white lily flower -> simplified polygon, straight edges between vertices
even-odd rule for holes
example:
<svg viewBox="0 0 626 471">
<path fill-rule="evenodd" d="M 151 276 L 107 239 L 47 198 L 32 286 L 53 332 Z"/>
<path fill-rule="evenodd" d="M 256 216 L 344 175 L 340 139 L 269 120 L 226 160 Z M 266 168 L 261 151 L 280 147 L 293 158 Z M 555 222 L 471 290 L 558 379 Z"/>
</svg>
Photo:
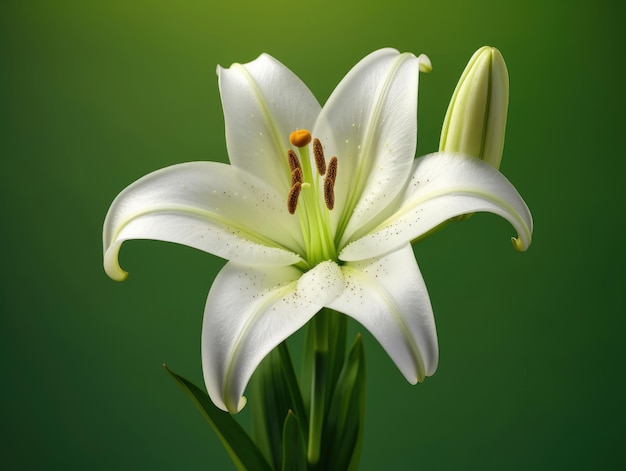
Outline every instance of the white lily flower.
<svg viewBox="0 0 626 471">
<path fill-rule="evenodd" d="M 266 54 L 247 64 L 218 69 L 230 165 L 213 162 L 183 163 L 151 173 L 127 187 L 113 202 L 104 224 L 104 268 L 111 278 L 122 281 L 126 275 L 117 262 L 120 245 L 128 239 L 155 239 L 185 244 L 230 260 L 215 279 L 207 300 L 202 330 L 202 363 L 207 392 L 218 407 L 235 413 L 245 405 L 244 390 L 254 370 L 269 352 L 326 307 L 345 313 L 360 322 L 376 337 L 409 382 L 415 383 L 434 373 L 438 360 L 437 336 L 429 297 L 409 242 L 452 217 L 470 212 L 489 211 L 507 218 L 517 231 L 514 246 L 524 251 L 531 242 L 532 220 L 527 207 L 513 186 L 498 171 L 478 159 L 443 153 L 416 159 L 418 72 L 431 69 L 428 58 L 385 48 L 368 55 L 348 73 L 322 109 L 307 87 L 283 65 Z"/>
</svg>

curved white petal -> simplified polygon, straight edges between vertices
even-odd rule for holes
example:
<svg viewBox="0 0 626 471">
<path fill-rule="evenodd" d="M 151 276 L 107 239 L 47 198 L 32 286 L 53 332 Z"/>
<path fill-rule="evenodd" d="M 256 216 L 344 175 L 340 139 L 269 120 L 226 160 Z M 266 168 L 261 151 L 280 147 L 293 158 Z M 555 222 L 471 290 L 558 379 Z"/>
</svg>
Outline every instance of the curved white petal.
<svg viewBox="0 0 626 471">
<path fill-rule="evenodd" d="M 369 222 L 385 208 L 401 190 L 410 173 L 416 147 L 418 74 L 421 62 L 430 64 L 425 56 L 416 57 L 409 53 L 400 53 L 393 49 L 381 49 L 365 57 L 346 75 L 325 104 L 316 124 L 313 135 L 321 140 L 328 158 L 337 155 L 338 167 L 335 189 L 335 210 L 331 212 L 332 223 L 338 232 L 337 240 L 343 245 L 355 231 Z"/>
<path fill-rule="evenodd" d="M 402 248 L 383 257 L 356 262 L 350 262 L 342 267 L 346 284 L 346 288 L 341 296 L 328 306 L 352 317 L 361 323 L 381 344 L 409 382 L 413 384 L 434 373 L 438 363 L 438 344 L 433 313 L 426 287 L 409 243 Z"/>
<path fill-rule="evenodd" d="M 301 232 L 297 221 L 288 214 L 285 200 L 266 184 L 247 172 L 225 164 L 210 162 L 193 162 L 171 166 L 147 175 L 132 184 L 120 193 L 112 204 L 106 217 L 103 231 L 104 267 L 109 277 L 122 281 L 127 275 L 118 265 L 118 253 L 122 243 L 130 239 L 151 239 L 179 243 L 208 252 L 223 258 L 253 265 L 290 265 L 301 260 L 297 252 L 302 253 Z"/>
<path fill-rule="evenodd" d="M 462 214 L 485 211 L 494 213 L 508 220 L 518 232 L 518 238 L 512 238 L 516 250 L 525 251 L 531 243 L 533 225 L 532 216 L 527 206 L 513 185 L 496 169 L 474 157 L 448 153 L 435 153 L 416 160 L 414 171 L 398 210 L 367 235 L 346 246 L 338 257 L 343 261 L 358 260 L 387 253 L 424 234 L 446 220 Z"/>
<path fill-rule="evenodd" d="M 304 274 L 293 267 L 249 267 L 231 263 L 226 265 L 218 275 L 211 289 L 207 300 L 202 332 L 202 361 L 204 377 L 208 393 L 215 404 L 222 409 L 233 413 L 239 411 L 245 404 L 243 393 L 252 374 L 264 357 L 274 348 L 310 320 L 316 312 L 339 296 L 344 286 L 343 277 L 339 266 L 333 262 L 323 262 Z"/>
<path fill-rule="evenodd" d="M 287 161 L 287 151 L 290 147 L 289 138 L 290 133 L 297 129 L 312 129 L 321 108 L 318 102 L 303 82 L 285 66 L 269 55 L 263 54 L 255 60 L 246 64 L 234 64 L 228 69 L 218 67 L 219 87 L 224 111 L 227 147 L 230 160 L 233 165 L 244 169 L 266 181 L 286 196 L 290 188 L 290 171 Z"/>
</svg>

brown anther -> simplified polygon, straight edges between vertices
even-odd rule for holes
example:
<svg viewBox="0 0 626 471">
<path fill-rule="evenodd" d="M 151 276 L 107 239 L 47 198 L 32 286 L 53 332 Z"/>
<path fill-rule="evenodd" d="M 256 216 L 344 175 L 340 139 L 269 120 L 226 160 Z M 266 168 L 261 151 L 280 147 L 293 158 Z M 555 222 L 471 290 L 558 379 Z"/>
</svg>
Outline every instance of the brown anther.
<svg viewBox="0 0 626 471">
<path fill-rule="evenodd" d="M 313 141 L 313 151 L 316 165 L 319 175 L 324 175 L 326 171 L 326 164 L 322 144 L 316 137 Z"/>
<path fill-rule="evenodd" d="M 334 207 L 335 198 L 334 197 L 334 181 L 328 178 L 324 178 L 324 198 L 326 206 L 331 211 Z"/>
<path fill-rule="evenodd" d="M 301 166 L 298 158 L 295 152 L 291 149 L 289 149 L 288 152 L 288 162 L 291 172 L 292 172 L 296 169 L 301 169 Z"/>
<path fill-rule="evenodd" d="M 334 156 L 330 159 L 327 170 L 326 179 L 331 180 L 334 182 L 336 179 L 337 173 L 338 161 L 336 156 Z"/>
<path fill-rule="evenodd" d="M 312 138 L 309 131 L 304 129 L 300 129 L 295 131 L 291 133 L 289 139 L 291 144 L 296 147 L 304 147 L 310 143 Z"/>
<path fill-rule="evenodd" d="M 296 210 L 299 195 L 301 191 L 301 182 L 297 182 L 292 186 L 288 196 L 287 206 L 290 214 L 294 214 Z"/>
<path fill-rule="evenodd" d="M 302 183 L 302 172 L 300 168 L 296 168 L 292 171 L 291 176 L 291 183 L 292 187 L 295 183 Z"/>
</svg>

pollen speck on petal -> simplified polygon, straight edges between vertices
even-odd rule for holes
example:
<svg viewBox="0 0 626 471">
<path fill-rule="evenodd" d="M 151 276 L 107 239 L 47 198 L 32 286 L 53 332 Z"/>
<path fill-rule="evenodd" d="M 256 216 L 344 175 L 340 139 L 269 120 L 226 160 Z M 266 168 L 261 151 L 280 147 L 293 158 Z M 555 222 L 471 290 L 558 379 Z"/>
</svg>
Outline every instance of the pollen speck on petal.
<svg viewBox="0 0 626 471">
<path fill-rule="evenodd" d="M 328 304 L 335 300 L 343 291 L 344 287 L 343 275 L 339 265 L 332 261 L 326 261 L 319 264 L 311 270 L 302 275 L 297 284 L 297 292 L 299 295 L 313 303 L 324 305 Z"/>
</svg>

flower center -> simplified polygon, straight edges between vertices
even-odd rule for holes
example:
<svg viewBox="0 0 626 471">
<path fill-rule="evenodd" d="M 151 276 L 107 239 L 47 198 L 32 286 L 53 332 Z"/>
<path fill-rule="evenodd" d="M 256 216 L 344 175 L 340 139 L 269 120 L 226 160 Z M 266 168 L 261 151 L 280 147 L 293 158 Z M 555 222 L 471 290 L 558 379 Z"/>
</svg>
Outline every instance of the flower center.
<svg viewBox="0 0 626 471">
<path fill-rule="evenodd" d="M 334 208 L 335 202 L 334 188 L 337 174 L 337 157 L 333 156 L 327 164 L 322 145 L 318 138 L 312 140 L 313 159 L 310 158 L 309 149 L 312 139 L 310 132 L 306 130 L 297 130 L 290 134 L 290 143 L 297 148 L 298 153 L 290 148 L 287 155 L 289 167 L 291 171 L 291 186 L 287 199 L 287 207 L 290 214 L 298 214 L 305 244 L 306 258 L 311 267 L 325 260 L 337 260 L 336 248 L 332 237 L 329 212 Z M 311 160 L 315 162 L 316 172 L 312 169 Z"/>
</svg>

